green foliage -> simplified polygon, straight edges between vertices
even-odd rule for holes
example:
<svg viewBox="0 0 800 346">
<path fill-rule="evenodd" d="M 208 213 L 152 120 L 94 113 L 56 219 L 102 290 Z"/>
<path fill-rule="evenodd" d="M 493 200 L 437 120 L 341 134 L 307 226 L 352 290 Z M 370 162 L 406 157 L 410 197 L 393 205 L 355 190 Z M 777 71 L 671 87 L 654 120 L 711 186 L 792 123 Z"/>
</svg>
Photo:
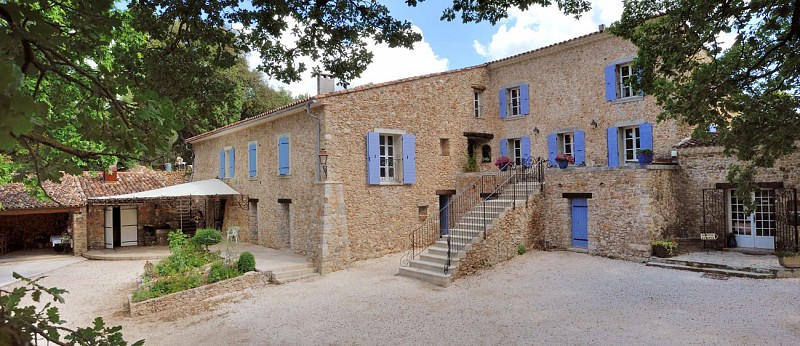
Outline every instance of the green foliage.
<svg viewBox="0 0 800 346">
<path fill-rule="evenodd" d="M 217 261 L 213 262 L 210 268 L 208 276 L 208 282 L 211 283 L 221 281 L 227 279 L 236 277 L 240 275 L 240 271 L 237 267 L 236 262 L 231 265 L 225 263 L 221 260 Z"/>
<path fill-rule="evenodd" d="M 196 246 L 203 247 L 207 250 L 210 245 L 214 245 L 220 243 L 222 239 L 222 235 L 218 230 L 214 229 L 199 229 L 192 238 L 192 242 Z"/>
<path fill-rule="evenodd" d="M 664 247 L 667 251 L 670 256 L 674 256 L 675 254 L 675 250 L 677 249 L 678 243 L 672 240 L 660 240 L 658 241 L 653 241 L 651 244 L 652 247 Z"/>
<path fill-rule="evenodd" d="M 653 95 L 663 110 L 659 119 L 673 119 L 696 127 L 693 137 L 712 140 L 725 148 L 725 154 L 742 161 L 743 168 L 731 170 L 727 178 L 738 185 L 737 191 L 748 192 L 755 178 L 755 167 L 772 167 L 776 160 L 796 150 L 795 144 L 800 138 L 800 98 L 797 91 L 800 80 L 800 5 L 797 1 L 694 1 L 638 0 L 626 2 L 622 18 L 611 26 L 611 33 L 630 40 L 640 48 L 634 63 L 641 72 L 636 82 L 646 94 Z M 717 133 L 711 136 L 706 130 L 711 124 L 717 127 Z M 728 47 L 718 40 L 726 36 Z"/>
<path fill-rule="evenodd" d="M 478 164 L 474 156 L 468 156 L 467 161 L 464 166 L 464 171 L 467 172 L 477 172 L 478 170 Z"/>
<path fill-rule="evenodd" d="M 526 253 L 527 251 L 527 249 L 525 245 L 521 243 L 521 244 L 518 245 L 518 249 L 517 250 L 518 255 L 522 255 Z"/>
<path fill-rule="evenodd" d="M 238 268 L 240 272 L 244 273 L 252 271 L 255 271 L 256 265 L 255 258 L 253 254 L 249 252 L 245 251 L 240 254 L 238 262 Z"/>
<path fill-rule="evenodd" d="M 96 318 L 91 327 L 82 327 L 71 329 L 64 326 L 67 321 L 61 320 L 58 308 L 53 303 L 64 303 L 63 295 L 66 291 L 55 287 L 49 288 L 42 286 L 37 282 L 43 278 L 33 280 L 23 277 L 15 272 L 12 277 L 22 280 L 26 284 L 10 291 L 0 288 L 0 314 L 2 318 L 0 322 L 0 344 L 7 345 L 21 345 L 38 344 L 43 341 L 66 345 L 97 345 L 122 346 L 128 344 L 123 338 L 120 326 L 107 327 L 101 317 Z M 34 304 L 28 305 L 21 305 L 24 298 L 29 295 Z M 144 345 L 144 339 L 132 344 L 135 346 Z M 53 299 L 42 306 L 41 302 Z"/>
</svg>

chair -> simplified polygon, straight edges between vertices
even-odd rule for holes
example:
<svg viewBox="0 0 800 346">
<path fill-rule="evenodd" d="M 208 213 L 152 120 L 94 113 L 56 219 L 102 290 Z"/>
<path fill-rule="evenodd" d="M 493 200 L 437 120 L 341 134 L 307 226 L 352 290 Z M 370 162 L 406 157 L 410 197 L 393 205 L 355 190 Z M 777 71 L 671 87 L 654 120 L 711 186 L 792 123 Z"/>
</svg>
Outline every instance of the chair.
<svg viewBox="0 0 800 346">
<path fill-rule="evenodd" d="M 227 233 L 227 240 L 230 241 L 232 237 L 236 243 L 239 241 L 239 227 L 237 226 L 232 226 L 234 227 L 229 227 Z"/>
</svg>

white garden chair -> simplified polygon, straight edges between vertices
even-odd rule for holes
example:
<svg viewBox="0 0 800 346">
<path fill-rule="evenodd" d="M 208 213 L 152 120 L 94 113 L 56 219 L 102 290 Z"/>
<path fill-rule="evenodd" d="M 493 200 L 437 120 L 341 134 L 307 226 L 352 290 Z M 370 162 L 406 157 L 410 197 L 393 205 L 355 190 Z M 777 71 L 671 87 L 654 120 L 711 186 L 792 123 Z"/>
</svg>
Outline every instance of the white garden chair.
<svg viewBox="0 0 800 346">
<path fill-rule="evenodd" d="M 227 241 L 230 241 L 232 237 L 234 241 L 238 243 L 239 239 L 239 227 L 237 226 L 233 226 L 228 228 L 227 235 Z"/>
</svg>

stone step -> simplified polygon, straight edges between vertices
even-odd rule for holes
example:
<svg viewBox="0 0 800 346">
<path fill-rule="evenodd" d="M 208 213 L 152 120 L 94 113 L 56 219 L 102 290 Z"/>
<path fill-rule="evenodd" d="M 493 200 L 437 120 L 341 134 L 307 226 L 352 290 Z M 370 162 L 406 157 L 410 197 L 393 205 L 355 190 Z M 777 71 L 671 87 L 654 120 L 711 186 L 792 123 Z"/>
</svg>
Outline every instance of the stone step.
<svg viewBox="0 0 800 346">
<path fill-rule="evenodd" d="M 448 251 L 446 243 L 444 246 L 439 246 L 435 245 L 428 248 L 428 253 L 440 256 L 447 256 Z M 466 254 L 465 251 L 461 251 L 461 250 L 454 246 L 450 250 L 453 257 L 463 258 Z"/>
<path fill-rule="evenodd" d="M 451 278 L 450 274 L 437 273 L 418 268 L 410 267 L 401 267 L 399 271 L 400 275 L 413 278 L 436 285 L 444 287 L 448 286 Z"/>
<path fill-rule="evenodd" d="M 303 267 L 295 266 L 285 268 L 281 268 L 280 270 L 272 272 L 272 282 L 279 284 L 298 280 L 313 276 L 317 276 L 319 275 L 316 270 L 311 264 L 308 264 Z"/>
<path fill-rule="evenodd" d="M 758 273 L 772 274 L 774 271 L 769 269 L 763 268 L 741 268 L 729 266 L 724 264 L 714 263 L 697 262 L 684 260 L 680 260 L 671 258 L 660 258 L 654 256 L 650 258 L 649 262 L 670 264 L 687 266 L 699 268 L 707 268 L 740 271 L 746 271 Z"/>
<path fill-rule="evenodd" d="M 419 259 L 415 260 L 409 261 L 409 266 L 415 268 L 427 270 L 427 271 L 436 272 L 444 274 L 444 265 L 435 262 L 431 262 Z M 449 268 L 449 272 L 455 271 L 456 266 L 451 265 Z"/>
<path fill-rule="evenodd" d="M 273 278 L 271 281 L 276 284 L 284 284 L 290 282 L 297 281 L 312 277 L 320 276 L 320 274 L 316 273 L 311 273 L 309 274 L 304 274 L 286 277 L 285 277 L 278 279 Z"/>
<path fill-rule="evenodd" d="M 649 262 L 645 265 L 656 267 L 671 269 L 683 270 L 697 272 L 718 274 L 730 276 L 759 279 L 771 279 L 776 277 L 774 273 L 763 273 L 747 271 L 724 269 L 708 267 L 697 267 L 685 265 L 657 262 Z"/>
<path fill-rule="evenodd" d="M 447 255 L 441 255 L 433 254 L 426 252 L 419 255 L 419 260 L 440 264 L 442 268 L 447 261 Z M 460 258 L 456 257 L 451 259 L 450 264 L 452 266 L 457 267 L 460 262 Z"/>
</svg>

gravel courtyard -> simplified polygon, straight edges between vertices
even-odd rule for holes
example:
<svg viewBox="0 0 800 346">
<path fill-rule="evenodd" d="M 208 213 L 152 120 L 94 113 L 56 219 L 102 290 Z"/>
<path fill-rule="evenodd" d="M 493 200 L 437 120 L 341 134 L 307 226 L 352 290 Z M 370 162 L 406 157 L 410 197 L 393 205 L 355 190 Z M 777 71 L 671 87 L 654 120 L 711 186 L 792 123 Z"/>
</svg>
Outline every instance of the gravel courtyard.
<svg viewBox="0 0 800 346">
<path fill-rule="evenodd" d="M 530 252 L 513 260 L 441 288 L 396 275 L 400 254 L 357 263 L 351 269 L 302 281 L 233 293 L 199 311 L 168 313 L 132 319 L 123 312 L 126 297 L 145 261 L 84 261 L 53 271 L 41 283 L 68 289 L 66 304 L 61 308 L 63 319 L 85 327 L 98 314 L 113 324 L 121 324 L 127 341 L 145 338 L 148 345 L 307 344 L 651 344 L 757 344 L 792 345 L 800 341 L 800 279 L 762 280 L 731 278 L 724 280 L 704 277 L 698 273 L 647 267 L 641 264 L 567 252 Z"/>
</svg>

